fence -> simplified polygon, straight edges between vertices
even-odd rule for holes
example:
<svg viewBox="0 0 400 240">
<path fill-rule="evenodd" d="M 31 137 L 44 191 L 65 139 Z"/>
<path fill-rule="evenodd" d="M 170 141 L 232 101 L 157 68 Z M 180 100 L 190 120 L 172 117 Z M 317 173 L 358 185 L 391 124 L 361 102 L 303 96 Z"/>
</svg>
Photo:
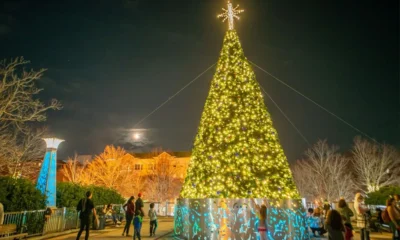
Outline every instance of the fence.
<svg viewBox="0 0 400 240">
<path fill-rule="evenodd" d="M 39 210 L 35 211 L 12 212 L 5 213 L 4 217 L 4 221 L 3 224 L 16 224 L 17 226 L 17 231 L 20 232 L 27 232 L 29 236 L 32 236 L 39 235 L 43 234 L 43 230 L 45 223 L 45 210 Z"/>
<path fill-rule="evenodd" d="M 158 202 L 154 202 L 154 208 L 157 213 L 158 216 L 174 216 L 174 212 L 175 202 L 162 202 L 164 203 Z M 150 207 L 150 202 L 145 202 L 144 205 L 144 211 L 146 215 Z"/>
<path fill-rule="evenodd" d="M 72 229 L 77 229 L 79 226 L 79 217 L 75 208 L 64 208 L 66 207 L 53 210 L 51 214 L 46 216 L 46 211 L 44 210 L 13 212 L 6 212 L 4 216 L 4 224 L 17 224 L 17 233 L 28 233 L 28 236 L 44 235 L 49 233 L 60 232 Z M 163 203 L 155 203 L 155 208 L 159 216 L 173 216 L 175 202 L 165 202 Z M 116 213 L 122 215 L 123 212 L 122 205 L 118 204 L 114 204 L 114 209 Z M 144 205 L 144 209 L 146 216 L 148 211 L 150 203 L 145 202 Z M 103 205 L 95 207 L 98 213 L 103 209 Z"/>
<path fill-rule="evenodd" d="M 77 209 L 67 208 L 61 208 L 54 210 L 51 215 L 47 219 L 45 225 L 44 224 L 43 234 L 55 232 L 59 232 L 72 229 L 78 228 L 79 220 L 78 214 L 76 210 Z"/>
</svg>

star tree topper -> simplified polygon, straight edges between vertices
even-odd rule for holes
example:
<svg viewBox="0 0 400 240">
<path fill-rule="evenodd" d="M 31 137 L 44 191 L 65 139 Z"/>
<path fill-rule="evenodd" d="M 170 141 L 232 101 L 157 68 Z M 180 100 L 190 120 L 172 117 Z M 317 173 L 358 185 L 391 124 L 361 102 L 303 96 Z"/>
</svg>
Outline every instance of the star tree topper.
<svg viewBox="0 0 400 240">
<path fill-rule="evenodd" d="M 234 8 L 233 9 L 232 3 L 228 0 L 228 8 L 227 10 L 223 8 L 222 9 L 224 12 L 218 15 L 217 17 L 219 18 L 223 18 L 223 22 L 224 22 L 228 19 L 229 26 L 229 30 L 233 30 L 234 28 L 234 18 L 238 19 L 238 20 L 240 19 L 238 15 L 239 14 L 243 12 L 245 10 L 238 9 L 239 5 L 238 5 Z"/>
</svg>

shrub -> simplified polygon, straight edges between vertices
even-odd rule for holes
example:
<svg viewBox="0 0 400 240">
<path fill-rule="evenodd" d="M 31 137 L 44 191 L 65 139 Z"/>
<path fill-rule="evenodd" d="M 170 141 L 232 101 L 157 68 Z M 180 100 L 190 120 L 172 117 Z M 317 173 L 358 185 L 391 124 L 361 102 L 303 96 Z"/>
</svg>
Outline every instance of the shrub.
<svg viewBox="0 0 400 240">
<path fill-rule="evenodd" d="M 0 177 L 0 202 L 2 202 L 4 206 L 4 211 L 7 212 L 44 209 L 46 205 L 46 199 L 44 195 L 40 191 L 36 189 L 35 185 L 27 179 L 15 179 L 11 177 Z"/>
<path fill-rule="evenodd" d="M 371 205 L 386 205 L 386 201 L 389 197 L 393 197 L 394 194 L 400 194 L 400 187 L 398 186 L 387 186 L 389 187 L 384 187 L 380 188 L 380 190 L 373 192 L 369 193 L 367 199 L 366 197 L 365 203 Z"/>
<path fill-rule="evenodd" d="M 57 185 L 57 207 L 76 207 L 80 199 L 85 198 L 85 194 L 89 189 L 93 194 L 93 200 L 96 205 L 103 205 L 111 203 L 115 204 L 119 204 L 124 202 L 125 200 L 118 192 L 112 189 L 107 188 L 98 186 L 84 186 L 73 183 L 67 182 L 58 182 Z"/>
<path fill-rule="evenodd" d="M 26 218 L 26 224 L 25 222 L 26 227 L 26 231 L 27 231 L 29 235 L 34 234 L 42 233 L 43 232 L 44 224 L 45 224 L 44 217 L 44 213 L 42 212 L 27 212 L 25 216 Z"/>
</svg>

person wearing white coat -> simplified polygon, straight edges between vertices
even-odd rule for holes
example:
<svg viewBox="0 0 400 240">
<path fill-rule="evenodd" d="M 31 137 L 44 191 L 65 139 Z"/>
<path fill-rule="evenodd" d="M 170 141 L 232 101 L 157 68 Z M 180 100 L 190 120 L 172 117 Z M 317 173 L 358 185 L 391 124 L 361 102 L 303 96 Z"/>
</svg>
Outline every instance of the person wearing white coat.
<svg viewBox="0 0 400 240">
<path fill-rule="evenodd" d="M 364 197 L 360 194 L 362 193 L 358 193 L 355 195 L 354 204 L 354 209 L 356 213 L 356 217 L 357 225 L 360 229 L 361 237 L 362 240 L 370 240 L 369 234 L 368 213 L 369 209 L 365 206 L 364 201 Z"/>
</svg>

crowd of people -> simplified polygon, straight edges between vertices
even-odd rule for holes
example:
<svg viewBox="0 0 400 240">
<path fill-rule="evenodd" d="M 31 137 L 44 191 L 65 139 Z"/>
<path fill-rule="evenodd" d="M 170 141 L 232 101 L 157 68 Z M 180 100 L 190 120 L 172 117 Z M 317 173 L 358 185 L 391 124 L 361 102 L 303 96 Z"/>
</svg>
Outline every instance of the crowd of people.
<svg viewBox="0 0 400 240">
<path fill-rule="evenodd" d="M 337 209 L 332 209 L 332 207 L 326 200 L 323 206 L 319 206 L 315 209 L 311 208 L 308 209 L 307 217 L 307 221 L 309 229 L 313 236 L 316 237 L 317 235 L 322 236 L 326 233 L 328 233 L 328 239 L 335 239 L 340 240 L 344 239 L 349 240 L 353 238 L 353 227 L 350 218 L 355 215 L 352 210 L 348 206 L 344 199 L 340 199 Z"/>
<path fill-rule="evenodd" d="M 357 193 L 354 199 L 354 207 L 350 208 L 344 199 L 340 199 L 335 208 L 326 200 L 317 204 L 317 207 L 308 209 L 307 214 L 307 224 L 310 232 L 315 238 L 317 235 L 322 236 L 327 233 L 329 240 L 353 240 L 353 227 L 351 219 L 354 216 L 357 228 L 360 230 L 360 240 L 370 240 L 369 231 L 377 223 L 384 223 L 390 226 L 393 240 L 400 240 L 400 196 L 396 194 L 388 199 L 387 198 L 385 210 L 377 209 L 377 218 L 376 222 L 371 221 L 371 212 L 364 202 L 363 194 Z M 135 202 L 135 196 L 131 196 L 128 200 L 122 207 L 125 213 L 125 218 L 126 222 L 121 236 L 132 237 L 129 233 L 130 225 L 133 224 L 133 239 L 141 239 L 141 231 L 144 215 L 144 205 L 141 192 Z M 85 240 L 89 240 L 89 230 L 93 219 L 98 220 L 97 213 L 92 198 L 92 193 L 88 191 L 85 198 L 81 199 L 77 205 L 80 221 L 80 228 L 76 240 L 80 239 L 81 234 L 85 231 Z M 257 205 L 253 198 L 253 203 L 257 211 L 258 225 L 257 230 L 261 240 L 266 240 L 268 231 L 267 216 L 267 202 Z M 157 213 L 154 208 L 155 204 L 151 202 L 148 214 L 150 222 L 150 229 L 149 233 L 150 237 L 155 235 L 158 226 Z M 116 212 L 110 203 L 102 208 L 102 214 L 107 218 L 111 218 L 115 225 L 121 224 L 122 219 Z M 3 223 L 4 213 L 3 205 L 0 202 L 0 225 Z"/>
<path fill-rule="evenodd" d="M 141 240 L 141 231 L 144 215 L 144 204 L 142 198 L 142 194 L 140 192 L 136 201 L 133 195 L 128 200 L 123 206 L 123 209 L 125 213 L 125 218 L 126 222 L 121 236 L 132 237 L 129 233 L 130 225 L 133 224 L 133 240 L 137 239 Z M 80 224 L 80 229 L 77 235 L 77 240 L 79 240 L 82 233 L 85 231 L 85 240 L 89 240 L 89 235 L 90 223 L 94 218 L 94 222 L 98 221 L 97 213 L 94 204 L 92 200 L 92 194 L 89 190 L 86 194 L 86 197 L 80 200 L 77 206 L 77 211 L 79 212 Z M 150 236 L 155 236 L 156 230 L 158 226 L 157 214 L 154 208 L 154 203 L 150 203 L 150 208 L 148 212 L 148 216 L 150 219 Z M 113 208 L 114 207 L 110 204 L 103 208 L 102 212 L 106 218 L 111 218 L 115 225 L 119 225 L 122 220 L 118 215 Z"/>
<path fill-rule="evenodd" d="M 348 205 L 344 199 L 340 199 L 335 209 L 326 201 L 315 208 L 308 208 L 307 221 L 310 232 L 315 238 L 317 235 L 322 236 L 327 232 L 328 239 L 341 240 L 353 240 L 353 226 L 351 220 L 352 216 L 355 218 L 357 227 L 360 231 L 360 239 L 365 240 L 369 240 L 370 238 L 369 233 L 371 228 L 377 224 L 384 223 L 390 226 L 393 236 L 392 240 L 400 240 L 400 202 L 399 195 L 394 195 L 394 197 L 387 200 L 385 211 L 378 211 L 377 220 L 373 223 L 371 216 L 371 212 L 364 202 L 364 198 L 361 193 L 356 193 L 354 201 L 354 212 Z"/>
<path fill-rule="evenodd" d="M 353 240 L 353 227 L 351 218 L 355 217 L 357 228 L 360 228 L 360 240 L 370 240 L 369 233 L 371 225 L 371 213 L 365 204 L 363 194 L 357 193 L 354 200 L 354 206 L 353 211 L 348 205 L 344 199 L 340 199 L 334 210 L 331 204 L 326 200 L 318 204 L 317 208 L 309 208 L 307 214 L 307 222 L 310 233 L 315 237 L 318 235 L 323 236 L 327 233 L 329 240 Z M 144 205 L 141 192 L 139 193 L 137 201 L 132 195 L 129 199 L 123 206 L 126 222 L 121 236 L 126 236 L 130 237 L 129 232 L 131 223 L 134 226 L 133 239 L 141 239 L 141 231 L 144 215 Z M 387 200 L 385 211 L 379 211 L 377 217 L 379 222 L 386 223 L 390 225 L 394 240 L 400 240 L 400 202 L 399 195 L 395 195 Z M 86 193 L 86 198 L 79 201 L 77 209 L 80 213 L 81 225 L 77 236 L 77 240 L 79 239 L 83 231 L 86 230 L 85 240 L 89 239 L 89 229 L 91 217 L 97 218 L 96 211 L 93 204 L 91 191 Z M 257 205 L 253 198 L 253 203 L 257 211 L 258 223 L 258 232 L 261 240 L 266 240 L 268 231 L 267 222 L 267 202 Z M 151 203 L 148 213 L 150 220 L 150 236 L 154 236 L 158 226 L 157 219 L 157 214 L 154 208 L 154 203 Z M 103 208 L 103 213 L 113 219 L 114 224 L 118 224 L 123 219 L 119 219 L 111 204 Z"/>
<path fill-rule="evenodd" d="M 327 233 L 329 240 L 353 240 L 353 227 L 351 217 L 355 218 L 357 228 L 360 230 L 360 240 L 370 240 L 369 231 L 373 224 L 371 220 L 371 212 L 364 202 L 363 194 L 357 193 L 354 199 L 354 206 L 353 211 L 348 205 L 344 199 L 340 199 L 334 210 L 327 200 L 318 204 L 317 207 L 308 209 L 306 218 L 310 234 L 316 237 L 317 235 L 322 236 Z M 141 231 L 144 215 L 144 205 L 141 192 L 135 202 L 135 196 L 131 196 L 126 203 L 122 207 L 125 213 L 125 218 L 126 222 L 121 236 L 132 237 L 129 233 L 130 225 L 133 224 L 133 239 L 141 239 Z M 386 200 L 386 209 L 377 211 L 377 222 L 389 225 L 392 233 L 392 240 L 400 240 L 400 196 L 397 194 Z M 80 221 L 80 229 L 75 239 L 79 240 L 82 233 L 85 231 L 85 240 L 89 240 L 89 230 L 93 219 L 98 219 L 96 210 L 92 198 L 92 193 L 88 191 L 85 198 L 82 198 L 77 205 Z M 266 240 L 268 231 L 267 216 L 267 202 L 257 205 L 253 198 L 253 203 L 257 211 L 258 225 L 257 230 L 261 240 Z M 158 225 L 157 214 L 154 203 L 151 203 L 148 215 L 150 222 L 150 226 L 149 233 L 150 237 L 155 235 Z M 116 225 L 121 224 L 122 218 L 116 213 L 111 204 L 110 204 L 101 209 L 106 218 L 111 218 Z M 0 202 L 0 223 L 1 225 L 4 217 L 4 208 Z"/>
</svg>

